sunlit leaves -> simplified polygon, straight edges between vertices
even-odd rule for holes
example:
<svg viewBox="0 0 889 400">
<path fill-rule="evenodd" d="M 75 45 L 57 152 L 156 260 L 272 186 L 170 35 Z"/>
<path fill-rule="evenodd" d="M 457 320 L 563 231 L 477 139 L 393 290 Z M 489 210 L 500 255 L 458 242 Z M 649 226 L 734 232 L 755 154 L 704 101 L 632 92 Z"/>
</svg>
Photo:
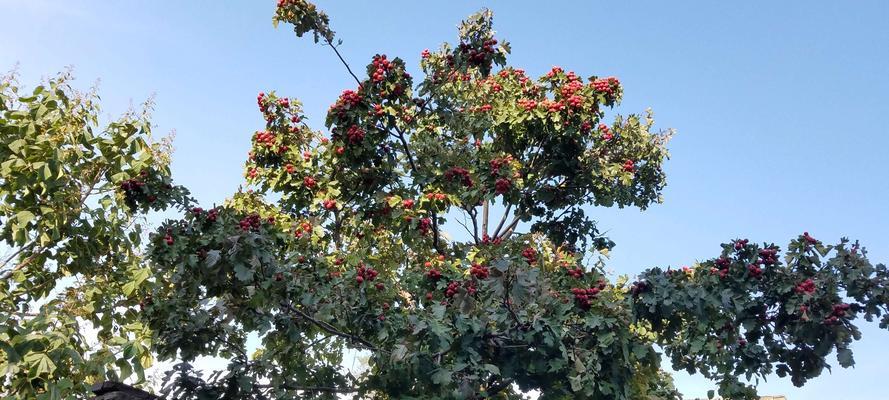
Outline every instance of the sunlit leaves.
<svg viewBox="0 0 889 400">
<path fill-rule="evenodd" d="M 94 380 L 135 377 L 133 381 L 144 380 L 144 367 L 150 362 L 149 335 L 137 322 L 136 308 L 152 272 L 140 264 L 141 225 L 137 221 L 140 213 L 188 203 L 187 190 L 173 186 L 168 176 L 168 143 L 151 141 L 147 111 L 130 111 L 100 128 L 97 94 L 79 92 L 70 86 L 71 77 L 64 74 L 47 81 L 27 96 L 12 76 L 0 80 L 0 220 L 0 238 L 7 252 L 0 266 L 0 341 L 4 350 L 0 355 L 4 378 L 0 379 L 0 391 L 14 398 L 68 398 L 83 395 Z M 122 358 L 117 353 L 126 342 L 133 344 Z"/>
</svg>

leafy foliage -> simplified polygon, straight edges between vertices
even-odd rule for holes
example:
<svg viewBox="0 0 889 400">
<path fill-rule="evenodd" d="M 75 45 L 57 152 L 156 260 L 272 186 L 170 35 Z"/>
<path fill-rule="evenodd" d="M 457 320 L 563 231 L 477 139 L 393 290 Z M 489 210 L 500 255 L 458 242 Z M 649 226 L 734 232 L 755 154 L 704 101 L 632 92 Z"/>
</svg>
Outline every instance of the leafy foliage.
<svg viewBox="0 0 889 400">
<path fill-rule="evenodd" d="M 680 270 L 649 268 L 630 286 L 624 277 L 611 282 L 604 272 L 605 257 L 613 245 L 587 214 L 590 206 L 645 208 L 661 201 L 670 132 L 654 132 L 653 114 L 605 116 L 624 96 L 617 77 L 580 76 L 557 67 L 537 79 L 508 64 L 509 43 L 495 36 L 492 13 L 485 9 L 460 23 L 458 43 L 420 54 L 421 79 L 409 75 L 404 59 L 375 55 L 359 76 L 343 61 L 357 86 L 341 93 L 326 114 L 327 134 L 310 129 L 299 101 L 270 91 L 256 98 L 266 124 L 254 133 L 244 173 L 251 190 L 237 192 L 222 205 L 201 209 L 169 178 L 167 147 L 150 142 L 147 116 L 130 113 L 98 133 L 95 96 L 72 91 L 63 76 L 23 97 L 13 81 L 4 81 L 0 94 L 2 239 L 13 251 L 1 268 L 8 279 L 0 284 L 2 391 L 16 398 L 60 398 L 83 393 L 91 380 L 142 378 L 153 357 L 180 360 L 161 391 L 169 397 L 188 399 L 330 399 L 345 396 L 378 399 L 518 398 L 535 389 L 542 399 L 681 399 L 660 363 L 659 344 L 675 367 L 716 380 L 722 397 L 754 399 L 755 387 L 747 383 L 774 372 L 800 385 L 822 373 L 834 348 L 841 367 L 853 365 L 850 344 L 861 336 L 853 322 L 859 315 L 889 327 L 889 273 L 883 265 L 872 266 L 857 243 L 826 246 L 806 233 L 791 243 L 782 264 L 777 246 L 737 240 L 725 245 L 720 257 Z M 306 0 L 280 0 L 273 21 L 292 25 L 299 37 L 310 33 L 340 57 L 327 16 Z M 173 206 L 183 211 L 182 218 L 166 221 L 142 242 L 140 215 Z M 228 368 L 205 376 L 190 365 L 199 355 L 227 358 Z M 76 277 L 66 291 L 38 306 L 66 276 Z M 361 371 L 344 368 L 344 360 L 357 354 L 368 359 Z M 96 345 L 83 334 L 85 324 L 98 329 Z M 258 336 L 260 346 L 248 354 L 247 340 Z M 447 231 L 461 225 L 466 234 Z"/>
<path fill-rule="evenodd" d="M 725 245 L 721 257 L 681 270 L 663 270 L 656 268 L 645 271 L 632 288 L 635 316 L 653 331 L 676 369 L 684 369 L 691 373 L 700 372 L 706 377 L 720 381 L 720 394 L 728 398 L 753 397 L 755 390 L 739 381 L 739 377 L 763 377 L 773 372 L 782 377 L 789 375 L 795 385 L 800 386 L 829 367 L 826 358 L 835 348 L 839 365 L 845 368 L 854 365 L 850 344 L 862 335 L 852 322 L 861 314 L 868 322 L 882 315 L 880 328 L 889 326 L 888 304 L 889 273 L 883 265 L 871 266 L 857 243 L 850 246 L 845 239 L 835 246 L 826 246 L 806 233 L 791 243 L 782 264 L 774 245 L 756 246 L 743 239 Z M 845 304 L 844 297 L 854 301 Z"/>
<path fill-rule="evenodd" d="M 167 144 L 150 142 L 150 127 L 146 113 L 129 112 L 99 131 L 97 95 L 79 92 L 69 86 L 70 76 L 63 74 L 25 94 L 12 75 L 0 81 L 0 234 L 6 254 L 0 267 L 0 366 L 0 393 L 10 399 L 61 399 L 84 393 L 95 379 L 144 379 L 144 369 L 152 363 L 151 336 L 139 319 L 136 307 L 152 272 L 143 265 L 140 253 L 141 229 L 138 216 L 150 210 L 160 210 L 172 204 L 187 202 L 187 191 L 169 183 Z"/>
</svg>

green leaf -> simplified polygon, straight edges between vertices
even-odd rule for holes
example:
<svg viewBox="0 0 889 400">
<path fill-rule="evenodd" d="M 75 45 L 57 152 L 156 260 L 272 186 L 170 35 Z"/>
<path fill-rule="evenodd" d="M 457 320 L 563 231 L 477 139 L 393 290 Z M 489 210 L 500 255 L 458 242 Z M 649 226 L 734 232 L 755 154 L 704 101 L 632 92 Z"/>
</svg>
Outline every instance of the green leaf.
<svg viewBox="0 0 889 400">
<path fill-rule="evenodd" d="M 439 368 L 431 377 L 431 379 L 434 384 L 443 385 L 449 384 L 451 381 L 451 373 L 449 370 Z"/>
<path fill-rule="evenodd" d="M 46 353 L 32 353 L 25 356 L 25 362 L 31 364 L 29 377 L 35 378 L 40 376 L 52 374 L 57 368 L 55 364 Z"/>
<path fill-rule="evenodd" d="M 19 224 L 23 225 L 28 223 L 29 222 L 34 219 L 35 215 L 31 212 L 26 210 L 22 210 L 24 211 L 21 211 L 16 214 L 16 218 Z"/>
<path fill-rule="evenodd" d="M 500 370 L 496 365 L 490 364 L 484 364 L 483 367 L 486 370 L 496 375 L 500 375 Z"/>
<path fill-rule="evenodd" d="M 853 366 L 854 364 L 853 354 L 851 350 L 846 348 L 838 349 L 837 355 L 837 359 L 839 363 L 842 367 L 847 368 Z"/>
<path fill-rule="evenodd" d="M 17 139 L 9 144 L 8 146 L 12 152 L 16 154 L 20 154 L 20 149 L 28 143 L 23 139 Z"/>
<path fill-rule="evenodd" d="M 243 282 L 247 282 L 252 280 L 253 276 L 253 270 L 249 268 L 243 263 L 237 263 L 234 267 L 234 272 L 237 279 Z"/>
</svg>

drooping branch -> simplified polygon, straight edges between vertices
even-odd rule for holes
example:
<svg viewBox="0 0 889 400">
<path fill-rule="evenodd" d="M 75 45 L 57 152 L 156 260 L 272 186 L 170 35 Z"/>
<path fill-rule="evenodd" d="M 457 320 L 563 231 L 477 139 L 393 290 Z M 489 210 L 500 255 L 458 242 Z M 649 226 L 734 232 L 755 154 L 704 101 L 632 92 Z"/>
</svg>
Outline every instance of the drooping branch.
<svg viewBox="0 0 889 400">
<path fill-rule="evenodd" d="M 282 388 L 288 390 L 308 392 L 333 393 L 354 393 L 358 391 L 358 388 L 347 387 L 343 388 L 314 386 L 304 386 L 284 384 L 276 385 L 261 384 L 255 386 L 259 388 L 268 389 Z"/>
<path fill-rule="evenodd" d="M 368 350 L 376 352 L 380 351 L 377 347 L 368 341 L 358 336 L 343 332 L 337 329 L 331 325 L 323 321 L 318 320 L 310 316 L 304 312 L 294 307 L 288 303 L 282 301 L 281 306 L 285 308 L 285 309 L 310 322 L 326 332 L 343 338 L 349 341 L 360 345 Z"/>
</svg>

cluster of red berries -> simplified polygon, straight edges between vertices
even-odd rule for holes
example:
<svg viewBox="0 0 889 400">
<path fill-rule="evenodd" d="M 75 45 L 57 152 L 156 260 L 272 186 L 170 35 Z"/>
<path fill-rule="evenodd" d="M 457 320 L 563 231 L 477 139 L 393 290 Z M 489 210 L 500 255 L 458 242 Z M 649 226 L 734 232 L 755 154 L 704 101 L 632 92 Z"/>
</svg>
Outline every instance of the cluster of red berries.
<svg viewBox="0 0 889 400">
<path fill-rule="evenodd" d="M 488 56 L 494 53 L 494 46 L 499 42 L 494 38 L 486 40 L 482 43 L 482 47 L 478 49 L 473 48 L 469 43 L 459 43 L 459 51 L 467 58 L 470 64 L 475 65 L 482 65 L 486 60 Z"/>
<path fill-rule="evenodd" d="M 499 83 L 495 81 L 493 77 L 489 77 L 483 82 L 486 83 L 492 92 L 497 93 L 501 92 L 502 90 L 502 85 Z"/>
<path fill-rule="evenodd" d="M 358 265 L 357 272 L 356 281 L 360 284 L 365 281 L 373 281 L 378 274 L 376 270 L 370 267 L 367 267 L 362 263 Z"/>
<path fill-rule="evenodd" d="M 127 191 L 138 190 L 145 186 L 145 182 L 137 179 L 129 179 L 121 182 L 120 187 L 122 190 Z"/>
<path fill-rule="evenodd" d="M 742 251 L 749 242 L 747 239 L 741 239 L 734 242 L 734 249 L 737 251 Z"/>
<path fill-rule="evenodd" d="M 258 214 L 254 213 L 243 218 L 239 222 L 239 228 L 243 231 L 255 231 L 259 230 L 262 222 L 261 218 Z"/>
<path fill-rule="evenodd" d="M 499 194 L 503 194 L 508 192 L 512 188 L 512 184 L 510 180 L 505 178 L 498 178 L 495 183 L 495 193 L 499 195 Z"/>
<path fill-rule="evenodd" d="M 445 290 L 445 294 L 448 298 L 452 297 L 457 294 L 457 293 L 459 289 L 459 282 L 455 281 L 450 281 L 452 282 L 449 282 Z"/>
<path fill-rule="evenodd" d="M 311 234 L 313 226 L 307 221 L 303 221 L 300 225 L 294 232 L 294 236 L 299 239 L 300 238 L 307 234 Z"/>
<path fill-rule="evenodd" d="M 337 205 L 337 201 L 332 199 L 328 199 L 323 201 L 322 206 L 327 210 L 332 210 L 336 209 Z"/>
<path fill-rule="evenodd" d="M 386 55 L 374 55 L 372 64 L 375 68 L 372 77 L 373 82 L 380 82 L 384 80 L 386 72 L 390 69 L 391 64 Z"/>
<path fill-rule="evenodd" d="M 566 269 L 566 273 L 570 276 L 577 279 L 581 279 L 582 278 L 584 274 L 584 270 L 582 268 L 578 267 L 576 268 L 568 268 Z"/>
<path fill-rule="evenodd" d="M 167 190 L 171 190 L 173 186 L 168 183 L 162 185 L 155 179 L 151 181 L 147 170 L 142 170 L 137 178 L 129 179 L 124 181 L 119 184 L 119 188 L 123 191 L 124 201 L 127 206 L 132 210 L 136 209 L 141 204 L 154 204 L 157 200 L 157 196 L 151 192 L 156 192 L 152 189 Z M 148 179 L 153 183 L 147 183 Z"/>
<path fill-rule="evenodd" d="M 814 245 L 818 243 L 818 241 L 814 238 L 810 236 L 808 232 L 804 232 L 803 235 L 804 240 L 805 240 L 808 245 Z"/>
<path fill-rule="evenodd" d="M 498 237 L 492 239 L 488 234 L 483 234 L 482 240 L 481 243 L 483 245 L 489 245 L 491 244 L 496 245 L 500 245 L 502 242 L 502 238 L 498 236 Z"/>
<path fill-rule="evenodd" d="M 421 218 L 418 224 L 418 229 L 420 230 L 421 234 L 425 236 L 428 235 L 432 227 L 432 223 L 431 219 L 427 217 L 428 218 Z"/>
<path fill-rule="evenodd" d="M 778 262 L 777 257 L 777 248 L 767 248 L 759 251 L 760 258 L 758 262 L 765 265 L 773 265 Z"/>
<path fill-rule="evenodd" d="M 266 131 L 259 131 L 254 135 L 254 139 L 256 143 L 265 145 L 267 147 L 273 147 L 275 143 L 275 139 L 276 137 L 274 133 Z"/>
<path fill-rule="evenodd" d="M 356 144 L 362 142 L 366 134 L 365 130 L 361 128 L 356 125 L 353 125 L 347 129 L 347 137 L 351 144 Z"/>
<path fill-rule="evenodd" d="M 623 165 L 623 170 L 627 172 L 634 172 L 636 168 L 635 164 L 633 160 L 626 160 Z"/>
<path fill-rule="evenodd" d="M 538 104 L 535 100 L 527 99 L 522 98 L 517 101 L 517 104 L 521 107 L 527 111 L 531 111 L 535 109 L 536 108 Z"/>
<path fill-rule="evenodd" d="M 271 123 L 275 117 L 275 114 L 269 108 L 270 101 L 269 100 L 264 92 L 260 92 L 257 97 L 257 103 L 267 122 Z M 280 108 L 285 109 L 289 108 L 292 104 L 288 98 L 279 98 L 276 103 Z M 300 118 L 294 115 L 290 120 L 295 123 L 299 122 Z M 291 132 L 295 132 L 296 128 L 291 126 Z"/>
<path fill-rule="evenodd" d="M 435 281 L 439 280 L 442 276 L 441 272 L 438 269 L 432 268 L 426 271 L 426 277 L 431 280 Z"/>
<path fill-rule="evenodd" d="M 537 250 L 531 247 L 527 247 L 522 251 L 522 255 L 526 260 L 529 264 L 533 264 L 537 262 L 537 254 L 538 256 Z"/>
<path fill-rule="evenodd" d="M 811 279 L 807 279 L 796 286 L 794 290 L 798 293 L 803 294 L 811 294 L 815 292 L 816 288 L 814 281 Z"/>
<path fill-rule="evenodd" d="M 546 76 L 549 78 L 554 78 L 557 74 L 561 74 L 564 71 L 561 67 L 557 66 L 553 66 L 551 70 L 551 71 L 548 72 Z"/>
<path fill-rule="evenodd" d="M 265 96 L 266 96 L 264 92 L 260 92 L 257 97 L 257 104 L 259 108 L 262 113 L 266 113 L 268 111 L 268 107 L 266 103 L 265 102 Z"/>
<path fill-rule="evenodd" d="M 483 265 L 475 263 L 471 265 L 470 274 L 474 276 L 478 279 L 485 279 L 489 277 L 489 272 L 490 272 L 488 267 Z"/>
<path fill-rule="evenodd" d="M 646 292 L 650 287 L 647 281 L 638 281 L 636 282 L 635 282 L 631 285 L 630 292 L 633 296 L 637 296 L 642 293 Z"/>
<path fill-rule="evenodd" d="M 833 309 L 831 315 L 825 318 L 824 323 L 827 325 L 831 325 L 836 324 L 839 320 L 839 318 L 845 317 L 850 308 L 850 305 L 845 303 L 840 303 L 833 306 Z"/>
<path fill-rule="evenodd" d="M 430 53 L 429 49 L 424 49 L 421 53 L 421 58 L 425 59 L 430 57 L 431 55 L 431 51 Z"/>
<path fill-rule="evenodd" d="M 582 107 L 584 99 L 580 96 L 576 95 L 572 95 L 566 99 L 567 102 L 569 106 L 574 108 L 578 108 Z"/>
<path fill-rule="evenodd" d="M 592 300 L 594 300 L 601 290 L 597 286 L 592 288 L 572 288 L 571 292 L 574 296 L 575 303 L 582 309 L 586 310 L 589 309 Z"/>
<path fill-rule="evenodd" d="M 513 75 L 518 76 L 523 76 L 524 74 L 524 70 L 522 69 L 504 69 L 500 71 L 499 71 L 497 75 L 501 78 L 508 78 Z"/>
<path fill-rule="evenodd" d="M 548 100 L 544 100 L 539 104 L 545 108 L 546 108 L 549 113 L 557 113 L 564 109 L 564 104 L 558 101 Z"/>
<path fill-rule="evenodd" d="M 513 158 L 511 156 L 507 156 L 503 158 L 496 158 L 492 159 L 489 163 L 491 171 L 491 176 L 499 175 L 502 167 L 507 166 Z"/>
<path fill-rule="evenodd" d="M 152 203 L 157 200 L 155 195 L 146 195 L 146 191 L 143 189 L 146 183 L 138 179 L 129 179 L 121 182 L 120 187 L 124 192 L 125 201 L 130 208 L 135 208 L 137 204 L 146 201 Z"/>
<path fill-rule="evenodd" d="M 218 217 L 218 208 L 214 208 L 207 211 L 206 218 L 208 222 L 215 222 Z M 199 216 L 203 214 L 204 210 L 200 207 L 194 207 L 191 211 L 195 216 Z"/>
<path fill-rule="evenodd" d="M 315 179 L 314 178 L 310 176 L 306 176 L 303 180 L 303 184 L 306 188 L 311 189 L 315 188 L 317 183 Z"/>
<path fill-rule="evenodd" d="M 174 244 L 174 240 L 172 235 L 170 231 L 168 231 L 165 236 L 164 239 L 165 243 L 169 246 L 171 246 Z"/>
<path fill-rule="evenodd" d="M 600 124 L 598 127 L 599 131 L 601 132 L 601 136 L 602 140 L 607 141 L 611 140 L 613 138 L 613 134 L 608 126 L 604 124 Z"/>
<path fill-rule="evenodd" d="M 445 172 L 444 176 L 446 180 L 451 181 L 459 180 L 460 183 L 464 186 L 470 188 L 474 185 L 471 177 L 469 171 L 463 168 L 459 167 L 452 167 Z"/>
<path fill-rule="evenodd" d="M 718 274 L 720 278 L 725 278 L 728 274 L 729 271 L 728 268 L 730 264 L 730 260 L 724 257 L 720 257 L 715 261 L 715 265 L 720 268 L 711 268 L 711 273 Z"/>
<path fill-rule="evenodd" d="M 447 199 L 447 195 L 443 193 L 437 192 L 431 192 L 425 194 L 426 199 L 431 201 L 434 200 L 438 201 L 442 201 Z"/>
<path fill-rule="evenodd" d="M 415 203 L 416 202 L 412 199 L 405 199 L 402 201 L 402 205 L 404 209 L 412 209 Z"/>
<path fill-rule="evenodd" d="M 353 108 L 360 104 L 361 100 L 361 96 L 353 90 L 344 90 L 341 95 L 339 99 L 340 103 L 351 108 Z"/>
<path fill-rule="evenodd" d="M 755 278 L 759 278 L 763 275 L 764 271 L 763 269 L 756 264 L 751 264 L 747 266 L 750 276 L 751 276 Z"/>
<path fill-rule="evenodd" d="M 577 76 L 571 71 L 568 75 L 568 82 L 559 88 L 562 97 L 568 98 L 574 95 L 583 88 L 583 84 Z"/>
<path fill-rule="evenodd" d="M 592 87 L 598 92 L 604 93 L 608 95 L 613 95 L 615 90 L 619 85 L 619 80 L 614 77 L 603 78 L 594 80 L 590 85 Z"/>
<path fill-rule="evenodd" d="M 215 222 L 218 216 L 218 211 L 215 207 L 214 209 L 209 210 L 207 214 L 207 219 L 210 223 Z"/>
</svg>

